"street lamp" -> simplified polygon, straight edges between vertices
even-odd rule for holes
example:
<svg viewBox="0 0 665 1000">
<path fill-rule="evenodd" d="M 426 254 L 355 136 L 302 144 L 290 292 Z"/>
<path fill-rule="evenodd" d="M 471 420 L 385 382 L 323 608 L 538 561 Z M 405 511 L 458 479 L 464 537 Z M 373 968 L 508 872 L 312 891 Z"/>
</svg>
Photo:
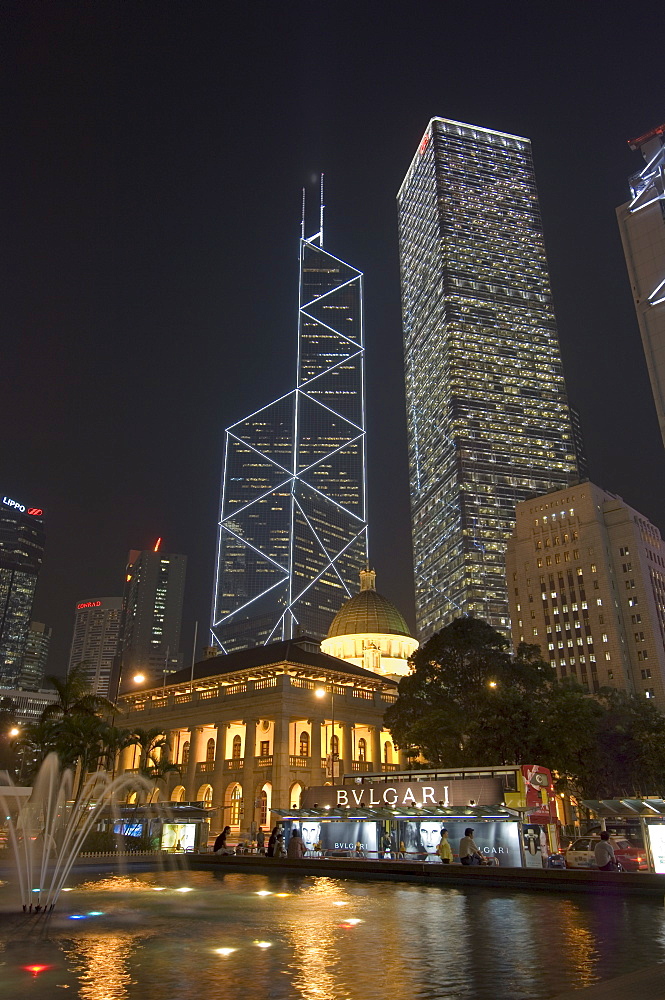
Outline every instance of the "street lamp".
<svg viewBox="0 0 665 1000">
<path fill-rule="evenodd" d="M 133 680 L 136 684 L 140 684 L 144 683 L 145 679 L 145 675 L 141 673 L 138 673 L 134 675 Z"/>
<path fill-rule="evenodd" d="M 334 727 L 335 723 L 334 716 L 334 684 L 331 684 L 331 732 L 330 751 L 331 767 L 332 785 L 335 786 L 335 765 L 338 758 L 339 754 L 334 751 L 334 740 L 335 736 Z M 315 689 L 315 695 L 319 698 L 324 698 L 328 691 L 323 687 Z"/>
</svg>

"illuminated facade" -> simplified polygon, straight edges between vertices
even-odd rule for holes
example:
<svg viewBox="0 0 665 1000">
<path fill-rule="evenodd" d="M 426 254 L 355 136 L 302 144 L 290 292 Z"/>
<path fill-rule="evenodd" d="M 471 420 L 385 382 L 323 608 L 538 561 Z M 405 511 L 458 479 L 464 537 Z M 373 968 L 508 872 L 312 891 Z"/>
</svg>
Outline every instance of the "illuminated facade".
<svg viewBox="0 0 665 1000">
<path fill-rule="evenodd" d="M 588 482 L 520 503 L 517 508 L 515 530 L 508 547 L 507 562 L 513 645 L 525 642 L 538 645 L 560 679 L 571 677 L 595 693 L 602 687 L 615 687 L 653 700 L 662 713 L 665 708 L 665 548 L 658 529 L 621 499 Z"/>
<path fill-rule="evenodd" d="M 630 178 L 631 200 L 616 210 L 641 335 L 662 437 L 665 444 L 665 124 L 630 142 L 631 149 L 642 151 L 646 164 L 641 171 Z"/>
<path fill-rule="evenodd" d="M 38 691 L 42 686 L 45 676 L 52 633 L 52 629 L 47 625 L 43 623 L 32 621 L 27 632 L 25 650 L 23 657 L 21 673 L 17 685 L 24 690 Z"/>
<path fill-rule="evenodd" d="M 27 506 L 7 496 L 0 498 L 0 685 L 13 688 L 19 685 L 31 618 L 38 575 L 42 564 L 45 540 L 42 509 Z"/>
<path fill-rule="evenodd" d="M 304 788 L 330 781 L 331 754 L 336 754 L 335 778 L 347 773 L 395 771 L 405 764 L 404 754 L 398 751 L 383 723 L 384 712 L 397 698 L 395 682 L 321 652 L 313 640 L 302 637 L 208 658 L 195 664 L 193 672 L 186 668 L 166 680 L 166 686 L 127 684 L 118 699 L 122 710 L 116 723 L 126 729 L 160 728 L 169 740 L 169 758 L 181 771 L 167 774 L 156 790 L 161 800 L 203 802 L 219 809 L 213 829 L 221 830 L 227 823 L 238 833 L 255 834 L 258 825 L 267 828 L 281 818 L 270 811 L 298 806 Z M 138 766 L 138 749 L 135 745 L 121 752 L 118 769 L 121 774 Z"/>
<path fill-rule="evenodd" d="M 398 194 L 405 365 L 417 622 L 421 642 L 460 615 L 474 613 L 505 632 L 509 625 L 504 549 L 513 529 L 516 503 L 531 495 L 566 485 L 578 474 L 552 301 L 529 140 L 435 117 L 428 126 Z"/>
<path fill-rule="evenodd" d="M 361 272 L 323 250 L 322 226 L 319 234 L 300 241 L 300 279 L 296 389 L 227 429 L 212 624 L 213 643 L 226 653 L 304 633 L 322 639 L 342 602 L 351 596 L 359 571 L 367 559 L 365 464 L 364 361 Z"/>
<path fill-rule="evenodd" d="M 83 674 L 92 692 L 101 697 L 115 696 L 115 691 L 111 691 L 111 679 L 118 654 L 123 600 L 119 597 L 87 600 L 77 603 L 73 638 L 69 661 L 69 670 L 79 665 L 83 665 Z"/>
</svg>

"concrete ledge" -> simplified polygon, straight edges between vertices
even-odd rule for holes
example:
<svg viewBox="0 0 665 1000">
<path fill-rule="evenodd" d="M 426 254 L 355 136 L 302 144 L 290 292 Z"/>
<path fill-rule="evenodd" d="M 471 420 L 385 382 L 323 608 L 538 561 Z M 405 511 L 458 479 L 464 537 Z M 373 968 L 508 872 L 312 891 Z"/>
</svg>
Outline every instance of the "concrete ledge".
<svg viewBox="0 0 665 1000">
<path fill-rule="evenodd" d="M 654 966 L 608 980 L 604 980 L 591 986 L 572 990 L 556 996 L 551 1000 L 623 1000 L 633 991 L 639 990 L 643 995 L 651 1000 L 665 997 L 665 963 Z"/>
<path fill-rule="evenodd" d="M 600 893 L 604 895 L 636 895 L 657 897 L 662 901 L 665 897 L 665 875 L 644 873 L 623 873 L 586 870 L 529 869 L 492 867 L 484 868 L 414 862 L 362 859 L 272 859 L 261 856 L 245 855 L 230 856 L 191 853 L 185 856 L 188 867 L 200 869 L 216 868 L 240 871 L 318 875 L 333 875 L 344 878 L 365 879 L 381 879 L 432 884 L 486 886 L 511 890 L 519 889 L 569 893 L 573 892 Z"/>
</svg>

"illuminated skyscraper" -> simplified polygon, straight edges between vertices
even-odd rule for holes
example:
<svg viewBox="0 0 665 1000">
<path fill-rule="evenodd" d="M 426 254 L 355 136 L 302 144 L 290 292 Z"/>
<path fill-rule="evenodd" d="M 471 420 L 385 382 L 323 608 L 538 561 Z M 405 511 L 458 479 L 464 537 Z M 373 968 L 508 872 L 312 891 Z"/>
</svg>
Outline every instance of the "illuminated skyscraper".
<svg viewBox="0 0 665 1000">
<path fill-rule="evenodd" d="M 159 538 L 153 550 L 130 550 L 127 564 L 122 609 L 119 664 L 121 668 L 120 682 L 129 682 L 135 673 L 141 673 L 157 685 L 165 683 L 168 675 L 180 667 L 180 650 L 182 614 L 187 556 L 162 551 Z M 114 697 L 119 685 L 117 670 L 113 671 L 109 688 L 110 698 Z"/>
<path fill-rule="evenodd" d="M 659 423 L 662 436 L 665 444 L 665 124 L 628 143 L 632 149 L 641 151 L 646 162 L 642 170 L 630 178 L 631 200 L 617 209 L 618 221 Z"/>
<path fill-rule="evenodd" d="M 69 670 L 75 667 L 81 666 L 83 675 L 90 689 L 97 695 L 103 697 L 115 696 L 115 690 L 111 690 L 112 676 L 119 652 L 119 645 L 123 600 L 119 597 L 87 600 L 77 603 L 74 630 L 69 661 Z"/>
<path fill-rule="evenodd" d="M 307 240 L 301 233 L 297 369 L 297 388 L 227 429 L 212 624 L 213 642 L 227 652 L 304 634 L 323 639 L 334 615 L 355 590 L 358 573 L 367 560 L 365 471 L 364 358 L 361 273 L 323 249 L 323 210 L 319 232 Z"/>
<path fill-rule="evenodd" d="M 461 614 L 476 614 L 505 632 L 509 624 L 504 551 L 514 524 L 516 503 L 530 496 L 567 485 L 578 474 L 555 321 L 529 140 L 436 117 L 428 125 L 398 195 L 402 295 L 417 621 L 421 642 Z"/>
<path fill-rule="evenodd" d="M 0 685 L 17 688 L 20 679 L 33 606 L 37 579 L 43 558 L 45 541 L 42 509 L 28 506 L 10 497 L 4 496 L 0 498 Z"/>
</svg>

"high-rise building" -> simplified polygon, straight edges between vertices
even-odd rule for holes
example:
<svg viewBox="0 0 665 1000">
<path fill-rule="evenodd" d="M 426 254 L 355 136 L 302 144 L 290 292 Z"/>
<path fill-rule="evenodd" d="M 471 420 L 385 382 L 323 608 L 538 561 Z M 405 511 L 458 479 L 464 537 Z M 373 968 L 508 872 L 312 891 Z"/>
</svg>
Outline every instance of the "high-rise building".
<svg viewBox="0 0 665 1000">
<path fill-rule="evenodd" d="M 640 150 L 646 162 L 644 168 L 629 179 L 631 199 L 616 210 L 644 350 L 662 436 L 665 444 L 665 124 L 629 142 L 631 149 Z"/>
<path fill-rule="evenodd" d="M 180 667 L 180 649 L 182 614 L 187 556 L 162 552 L 159 539 L 153 550 L 131 550 L 128 557 L 123 600 L 119 665 L 123 678 L 137 672 L 156 683 L 163 683 L 166 677 Z M 108 692 L 111 698 L 115 696 L 120 678 L 116 669 Z"/>
<path fill-rule="evenodd" d="M 509 629 L 504 550 L 513 528 L 516 504 L 525 498 L 568 483 L 578 475 L 553 306 L 529 139 L 435 117 L 428 125 L 398 194 L 399 226 L 413 542 L 418 634 L 422 642 L 461 614 L 476 614 L 503 631 Z"/>
<path fill-rule="evenodd" d="M 123 601 L 121 597 L 88 599 L 77 604 L 73 637 L 69 660 L 69 670 L 82 664 L 84 677 L 93 693 L 102 697 L 114 696 L 110 686 L 115 664 L 119 653 L 119 643 Z"/>
<path fill-rule="evenodd" d="M 303 634 L 322 639 L 340 605 L 353 594 L 358 574 L 367 558 L 365 459 L 364 355 L 361 272 L 324 250 L 322 211 L 320 232 L 307 239 L 301 233 L 297 362 L 297 388 L 227 429 L 212 624 L 213 643 L 226 653 Z"/>
<path fill-rule="evenodd" d="M 45 675 L 52 632 L 51 628 L 43 623 L 31 621 L 27 632 L 25 650 L 23 656 L 21 672 L 18 681 L 18 686 L 24 690 L 38 691 L 42 686 Z"/>
<path fill-rule="evenodd" d="M 40 508 L 30 507 L 8 496 L 3 496 L 0 501 L 0 685 L 12 688 L 18 686 L 32 613 L 37 579 L 42 562 L 45 542 L 43 512 Z"/>
<path fill-rule="evenodd" d="M 653 699 L 662 712 L 665 708 L 665 548 L 658 529 L 621 499 L 588 482 L 518 503 L 515 530 L 507 550 L 507 570 L 514 646 L 523 641 L 540 646 L 543 657 L 556 669 L 559 678 L 572 677 L 595 693 L 607 685 Z"/>
</svg>

